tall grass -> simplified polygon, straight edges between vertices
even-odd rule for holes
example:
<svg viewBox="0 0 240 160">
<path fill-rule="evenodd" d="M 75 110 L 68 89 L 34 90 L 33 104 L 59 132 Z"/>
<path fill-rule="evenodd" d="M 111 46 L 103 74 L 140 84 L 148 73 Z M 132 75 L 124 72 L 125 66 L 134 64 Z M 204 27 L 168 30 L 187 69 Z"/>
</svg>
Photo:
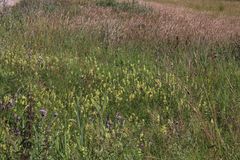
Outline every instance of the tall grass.
<svg viewBox="0 0 240 160">
<path fill-rule="evenodd" d="M 177 5 L 183 7 L 187 7 L 197 11 L 201 11 L 210 13 L 214 15 L 233 16 L 238 16 L 240 15 L 240 11 L 239 10 L 240 4 L 239 0 L 196 0 L 192 1 L 188 0 L 183 0 L 179 1 L 175 0 L 145 0 L 148 1 L 154 1 L 168 4 L 172 4 Z"/>
<path fill-rule="evenodd" d="M 239 159 L 240 106 L 239 37 L 229 37 L 225 40 L 214 41 L 214 37 L 198 41 L 196 37 L 189 39 L 183 36 L 154 36 L 154 31 L 132 22 L 137 21 L 136 17 L 143 17 L 145 23 L 145 18 L 152 18 L 150 22 L 154 24 L 154 13 L 145 12 L 140 13 L 97 6 L 95 2 L 71 1 L 33 1 L 24 1 L 2 15 L 0 19 L 0 113 L 0 159 Z M 126 26 L 134 30 L 128 30 L 119 24 L 105 23 L 101 19 L 122 19 Z"/>
</svg>

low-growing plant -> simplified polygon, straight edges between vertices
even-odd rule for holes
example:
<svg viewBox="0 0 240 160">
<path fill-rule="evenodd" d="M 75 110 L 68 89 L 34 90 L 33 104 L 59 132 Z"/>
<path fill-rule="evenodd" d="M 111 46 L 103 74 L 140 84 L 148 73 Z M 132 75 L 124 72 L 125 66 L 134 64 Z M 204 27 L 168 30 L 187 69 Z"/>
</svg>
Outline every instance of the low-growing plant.
<svg viewBox="0 0 240 160">
<path fill-rule="evenodd" d="M 150 11 L 151 11 L 150 8 L 145 7 L 147 6 L 142 6 L 135 1 L 134 0 L 132 1 L 125 1 L 121 2 L 114 0 L 97 0 L 96 3 L 99 6 L 106 7 L 110 7 L 116 10 L 126 11 L 130 12 L 139 13 L 146 13 Z"/>
</svg>

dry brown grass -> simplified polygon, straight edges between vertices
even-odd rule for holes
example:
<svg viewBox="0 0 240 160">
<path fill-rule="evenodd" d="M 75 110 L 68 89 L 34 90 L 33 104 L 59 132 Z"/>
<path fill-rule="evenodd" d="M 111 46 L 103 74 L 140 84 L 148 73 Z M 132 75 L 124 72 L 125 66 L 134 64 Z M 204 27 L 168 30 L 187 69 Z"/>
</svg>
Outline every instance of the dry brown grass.
<svg viewBox="0 0 240 160">
<path fill-rule="evenodd" d="M 104 39 L 107 39 L 108 43 L 115 44 L 123 43 L 131 41 L 143 41 L 157 43 L 161 41 L 176 40 L 183 43 L 198 42 L 204 42 L 229 41 L 240 35 L 240 18 L 234 17 L 213 17 L 203 13 L 192 12 L 181 8 L 175 8 L 159 5 L 157 9 L 160 12 L 150 12 L 142 14 L 117 11 L 111 8 L 100 7 L 94 5 L 80 6 L 80 13 L 70 18 L 68 16 L 61 14 L 50 14 L 46 17 L 45 13 L 39 13 L 38 18 L 33 21 L 38 21 L 42 24 L 52 24 L 49 28 L 57 28 L 57 26 L 64 26 L 69 29 L 74 30 L 81 29 L 97 34 L 102 34 Z M 36 27 L 41 24 L 36 24 Z"/>
<path fill-rule="evenodd" d="M 179 9 L 170 8 L 159 6 L 159 13 L 138 14 L 131 14 L 124 12 L 116 12 L 110 8 L 106 8 L 96 7 L 90 6 L 92 7 L 84 7 L 80 16 L 74 17 L 71 21 L 71 27 L 83 27 L 87 29 L 91 28 L 97 30 L 104 28 L 109 34 L 111 38 L 119 41 L 124 40 L 149 40 L 153 41 L 164 40 L 178 37 L 180 41 L 181 40 L 198 41 L 202 40 L 213 41 L 227 41 L 240 34 L 240 18 L 228 17 L 219 17 L 217 18 L 201 13 L 192 12 Z"/>
</svg>

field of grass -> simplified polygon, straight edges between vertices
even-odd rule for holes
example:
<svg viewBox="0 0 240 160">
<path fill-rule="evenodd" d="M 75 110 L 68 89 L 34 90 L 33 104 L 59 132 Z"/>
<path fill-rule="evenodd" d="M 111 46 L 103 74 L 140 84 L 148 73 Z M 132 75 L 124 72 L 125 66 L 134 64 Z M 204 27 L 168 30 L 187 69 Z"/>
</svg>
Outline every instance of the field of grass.
<svg viewBox="0 0 240 160">
<path fill-rule="evenodd" d="M 108 159 L 115 160 L 129 159 L 164 160 L 223 159 L 240 160 L 240 36 L 233 26 L 220 25 L 216 29 L 207 27 L 203 24 L 198 31 L 188 20 L 184 24 L 181 19 L 176 19 L 167 15 L 162 17 L 148 9 L 133 3 L 120 3 L 108 0 L 87 1 L 81 0 L 22 0 L 16 7 L 3 10 L 0 16 L 0 160 L 49 160 Z"/>
<path fill-rule="evenodd" d="M 174 4 L 175 5 L 182 6 L 194 9 L 195 10 L 201 11 L 205 11 L 211 13 L 213 13 L 219 15 L 225 15 L 236 16 L 240 16 L 240 1 L 238 0 L 144 0 L 147 1 L 154 1 L 164 3 Z"/>
</svg>

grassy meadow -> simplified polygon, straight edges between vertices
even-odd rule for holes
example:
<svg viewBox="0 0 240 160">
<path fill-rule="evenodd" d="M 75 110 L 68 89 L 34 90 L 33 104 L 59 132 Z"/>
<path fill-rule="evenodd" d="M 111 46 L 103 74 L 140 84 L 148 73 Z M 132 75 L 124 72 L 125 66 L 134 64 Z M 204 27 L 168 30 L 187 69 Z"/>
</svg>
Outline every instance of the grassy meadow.
<svg viewBox="0 0 240 160">
<path fill-rule="evenodd" d="M 144 0 L 147 1 L 152 1 L 176 5 L 190 8 L 195 10 L 202 11 L 203 11 L 214 14 L 215 15 L 222 15 L 227 16 L 225 15 L 236 16 L 240 16 L 240 1 L 238 0 Z"/>
<path fill-rule="evenodd" d="M 213 24 L 207 15 L 193 17 L 185 21 L 172 15 L 156 13 L 149 8 L 133 3 L 121 3 L 111 0 L 23 0 L 11 9 L 3 9 L 0 15 L 0 160 L 76 160 L 80 159 L 121 160 L 158 160 L 198 160 L 206 159 L 221 160 L 240 160 L 240 34 L 234 24 L 239 24 L 236 20 L 220 20 Z M 205 24 L 195 24 L 202 20 Z"/>
</svg>

